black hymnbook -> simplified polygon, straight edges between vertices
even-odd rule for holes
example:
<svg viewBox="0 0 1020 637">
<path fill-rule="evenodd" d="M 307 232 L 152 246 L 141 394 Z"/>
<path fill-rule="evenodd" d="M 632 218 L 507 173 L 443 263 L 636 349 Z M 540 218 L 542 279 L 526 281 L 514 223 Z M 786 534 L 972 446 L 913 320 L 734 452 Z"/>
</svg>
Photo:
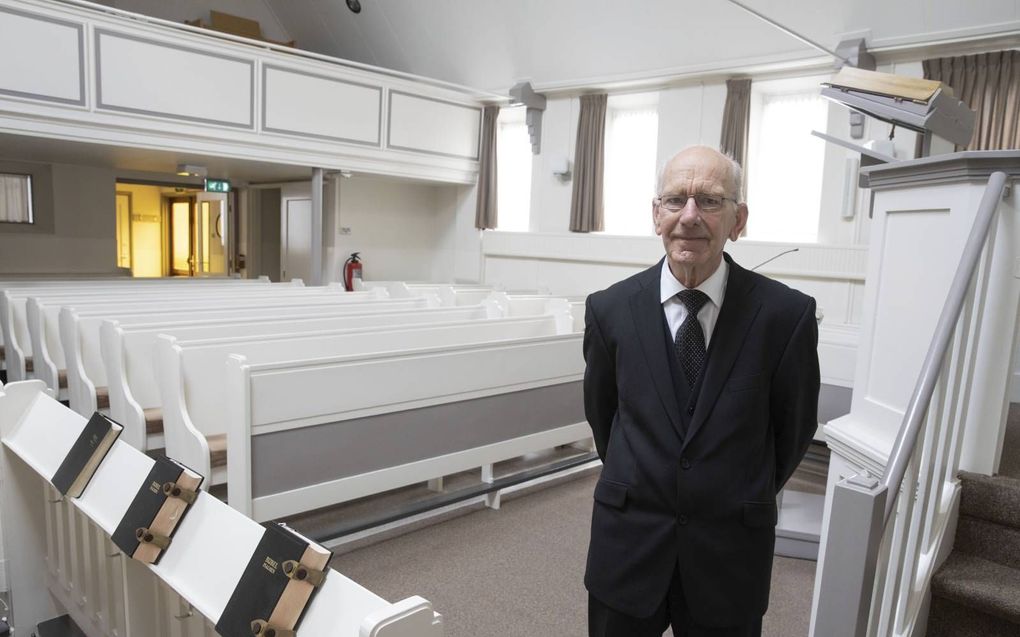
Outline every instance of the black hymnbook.
<svg viewBox="0 0 1020 637">
<path fill-rule="evenodd" d="M 112 535 L 112 540 L 125 554 L 145 563 L 158 563 L 188 508 L 195 500 L 204 477 L 170 458 L 159 456 Z"/>
<path fill-rule="evenodd" d="M 122 426 L 97 411 L 91 417 L 50 481 L 61 494 L 72 497 L 79 497 L 122 430 Z"/>
<path fill-rule="evenodd" d="M 302 536 L 285 525 L 278 523 L 268 523 L 261 539 L 224 609 L 216 626 L 217 633 L 225 637 L 250 637 L 254 635 L 267 637 L 291 634 L 296 628 L 312 596 L 325 579 L 332 552 Z"/>
</svg>

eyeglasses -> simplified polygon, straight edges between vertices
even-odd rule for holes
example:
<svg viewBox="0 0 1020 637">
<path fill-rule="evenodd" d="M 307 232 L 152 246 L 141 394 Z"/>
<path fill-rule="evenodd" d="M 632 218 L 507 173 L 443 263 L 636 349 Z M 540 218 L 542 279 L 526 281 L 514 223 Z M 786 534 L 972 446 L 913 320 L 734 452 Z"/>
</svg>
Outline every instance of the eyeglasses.
<svg viewBox="0 0 1020 637">
<path fill-rule="evenodd" d="M 720 196 L 701 193 L 687 195 L 679 194 L 663 195 L 657 198 L 658 204 L 672 212 L 681 212 L 686 206 L 690 198 L 693 198 L 699 210 L 705 213 L 715 213 L 721 211 L 725 201 L 729 200 L 736 203 L 736 199 Z"/>
</svg>

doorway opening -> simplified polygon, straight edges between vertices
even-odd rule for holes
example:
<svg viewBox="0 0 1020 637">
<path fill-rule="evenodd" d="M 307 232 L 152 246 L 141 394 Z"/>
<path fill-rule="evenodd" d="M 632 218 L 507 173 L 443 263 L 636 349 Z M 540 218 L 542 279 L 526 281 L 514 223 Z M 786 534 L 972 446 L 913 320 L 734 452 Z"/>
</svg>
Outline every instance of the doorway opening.
<svg viewBox="0 0 1020 637">
<path fill-rule="evenodd" d="M 222 276 L 230 273 L 229 240 L 231 207 L 228 193 L 210 193 L 191 186 L 154 185 L 118 181 L 116 187 L 117 267 L 130 268 L 133 277 L 188 276 Z"/>
</svg>

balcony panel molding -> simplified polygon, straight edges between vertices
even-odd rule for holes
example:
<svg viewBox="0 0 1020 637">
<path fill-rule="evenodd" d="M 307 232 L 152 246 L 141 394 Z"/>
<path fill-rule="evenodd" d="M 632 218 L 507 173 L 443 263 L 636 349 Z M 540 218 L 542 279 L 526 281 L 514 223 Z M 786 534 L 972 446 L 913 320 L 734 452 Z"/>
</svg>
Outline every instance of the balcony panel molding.
<svg viewBox="0 0 1020 637">
<path fill-rule="evenodd" d="M 465 159 L 475 161 L 479 160 L 479 143 L 481 132 L 481 108 L 438 98 L 390 89 L 388 103 L 387 144 L 388 148 L 424 154 Z M 459 136 L 446 134 L 452 130 L 460 132 Z"/>
<path fill-rule="evenodd" d="M 50 0 L 0 0 L 0 24 L 28 13 L 42 27 L 66 31 L 66 48 L 74 53 L 54 61 L 61 69 L 47 72 L 53 77 L 70 77 L 55 91 L 3 80 L 32 78 L 39 64 L 18 47 L 17 55 L 0 57 L 15 68 L 0 67 L 0 134 L 258 161 L 448 183 L 472 184 L 477 180 L 482 93 L 477 90 L 361 66 L 338 59 L 271 46 L 234 37 L 222 38 L 187 27 L 86 3 Z M 142 79 L 142 68 L 169 68 L 189 83 Z M 414 98 L 413 105 L 429 105 L 439 115 L 405 117 L 398 111 Z M 281 90 L 309 86 L 308 105 L 281 98 Z M 396 115 L 388 107 L 391 92 L 408 95 L 398 99 Z M 405 148 L 387 147 L 392 122 L 394 144 Z M 425 133 L 412 130 L 416 125 L 429 130 Z M 44 99 L 56 96 L 72 102 Z"/>
<path fill-rule="evenodd" d="M 0 40 L 0 60 L 13 60 L 22 56 L 33 60 L 33 65 L 0 64 L 0 94 L 16 97 L 85 107 L 86 103 L 84 24 L 0 5 L 0 30 L 4 35 Z"/>
<path fill-rule="evenodd" d="M 382 123 L 383 91 L 382 86 L 344 80 L 326 75 L 266 63 L 262 65 L 262 131 L 378 147 L 382 146 Z M 344 113 L 334 112 L 332 116 L 322 108 L 323 100 L 331 99 L 335 105 L 344 105 Z M 310 101 L 306 95 L 318 93 L 318 100 Z"/>
<path fill-rule="evenodd" d="M 235 128 L 253 129 L 255 109 L 255 64 L 253 60 L 98 28 L 95 33 L 96 110 L 118 111 Z M 180 102 L 167 109 L 167 93 L 160 85 L 166 83 L 164 74 L 152 74 L 152 69 L 174 69 L 189 80 L 176 95 Z"/>
</svg>

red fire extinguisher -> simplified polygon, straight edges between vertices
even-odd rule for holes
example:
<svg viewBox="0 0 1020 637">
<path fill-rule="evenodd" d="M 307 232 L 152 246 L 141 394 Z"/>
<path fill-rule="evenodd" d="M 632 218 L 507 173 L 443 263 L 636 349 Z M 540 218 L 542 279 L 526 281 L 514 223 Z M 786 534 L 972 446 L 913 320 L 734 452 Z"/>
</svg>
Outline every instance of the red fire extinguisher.
<svg viewBox="0 0 1020 637">
<path fill-rule="evenodd" d="M 343 268 L 343 283 L 346 291 L 354 291 L 354 279 L 363 280 L 363 265 L 359 258 L 359 252 L 354 252 L 345 262 Z"/>
</svg>

